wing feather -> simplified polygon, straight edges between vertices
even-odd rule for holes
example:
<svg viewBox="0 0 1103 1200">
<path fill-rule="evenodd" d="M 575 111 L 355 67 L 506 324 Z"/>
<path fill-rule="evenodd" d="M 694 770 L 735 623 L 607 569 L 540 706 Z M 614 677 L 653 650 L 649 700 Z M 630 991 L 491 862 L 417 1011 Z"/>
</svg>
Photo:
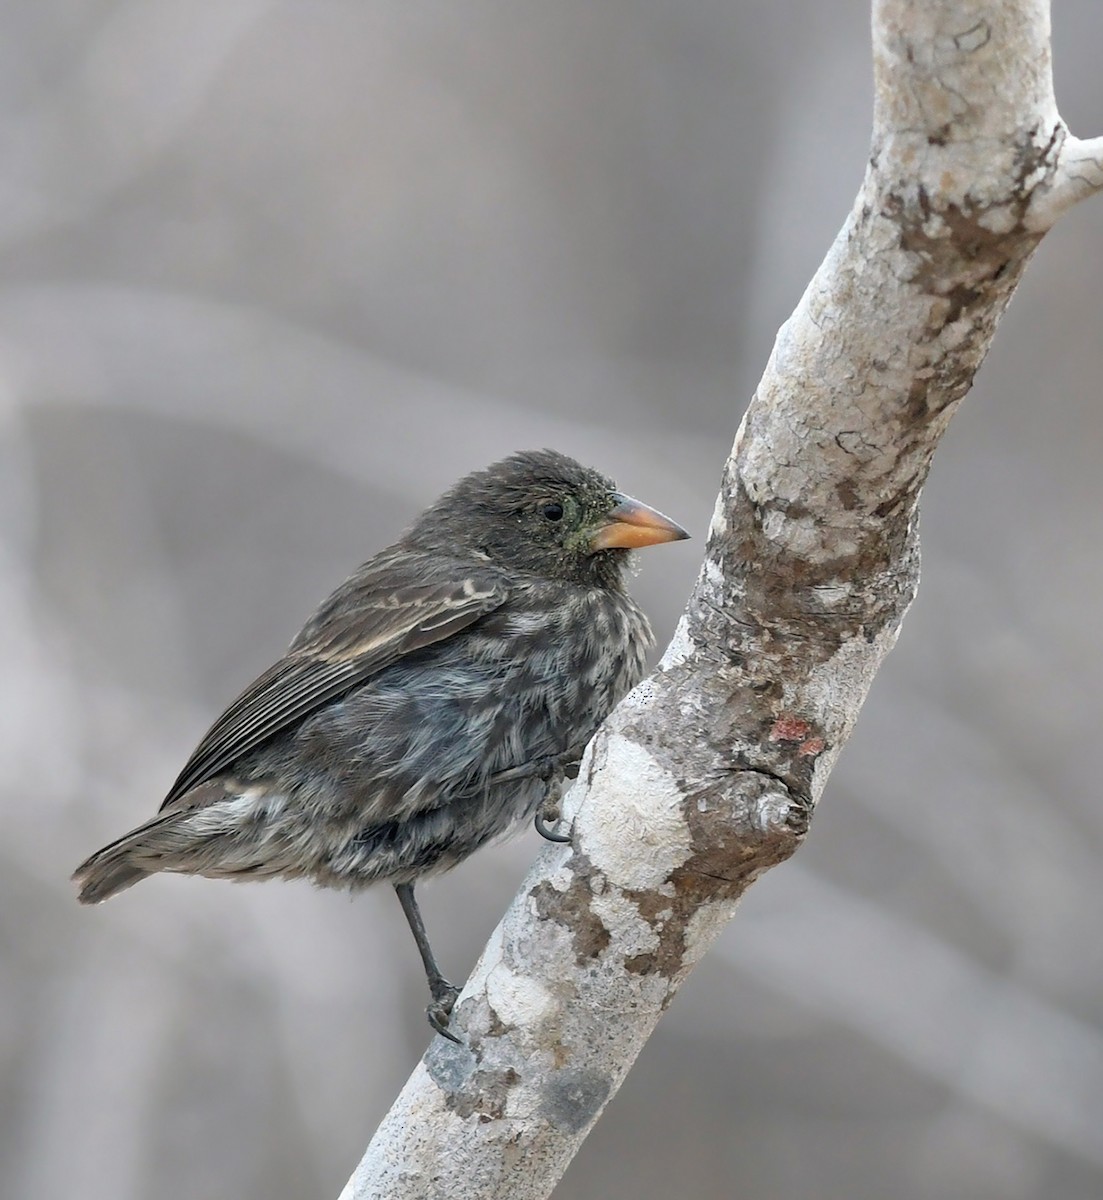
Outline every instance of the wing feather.
<svg viewBox="0 0 1103 1200">
<path fill-rule="evenodd" d="M 191 790 L 231 767 L 233 763 L 294 723 L 363 682 L 404 655 L 449 638 L 503 604 L 510 593 L 506 577 L 489 566 L 430 558 L 423 554 L 393 549 L 369 561 L 322 605 L 300 633 L 285 656 L 255 680 L 217 720 L 198 745 L 162 803 L 162 811 Z"/>
</svg>

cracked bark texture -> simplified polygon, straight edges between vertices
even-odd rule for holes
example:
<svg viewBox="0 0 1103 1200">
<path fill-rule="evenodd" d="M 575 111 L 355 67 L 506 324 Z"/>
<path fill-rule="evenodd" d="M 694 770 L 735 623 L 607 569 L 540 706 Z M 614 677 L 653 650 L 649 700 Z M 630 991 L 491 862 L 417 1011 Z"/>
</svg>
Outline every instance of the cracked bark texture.
<svg viewBox="0 0 1103 1200">
<path fill-rule="evenodd" d="M 989 348 L 997 323 L 1045 230 L 1069 205 L 1103 186 L 1103 140 L 1079 142 L 1060 121 L 1052 90 L 1048 4 L 1040 0 L 878 0 L 873 4 L 874 128 L 868 171 L 850 216 L 778 339 L 727 461 L 697 585 L 659 669 L 620 706 L 593 741 L 565 805 L 573 843 L 544 850 L 483 953 L 452 1018 L 464 1045 L 436 1038 L 378 1131 L 344 1193 L 345 1200 L 465 1197 L 532 1200 L 549 1195 L 686 976 L 730 918 L 749 883 L 795 851 L 880 664 L 892 646 L 919 580 L 918 500 L 936 445 Z"/>
</svg>

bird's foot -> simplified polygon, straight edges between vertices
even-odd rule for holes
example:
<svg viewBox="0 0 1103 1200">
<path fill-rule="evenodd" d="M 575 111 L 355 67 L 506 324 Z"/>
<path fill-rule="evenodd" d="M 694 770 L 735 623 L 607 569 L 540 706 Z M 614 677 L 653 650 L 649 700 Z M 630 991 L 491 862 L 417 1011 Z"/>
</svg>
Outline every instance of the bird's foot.
<svg viewBox="0 0 1103 1200">
<path fill-rule="evenodd" d="M 436 1033 L 457 1044 L 462 1044 L 461 1039 L 449 1029 L 450 1014 L 462 989 L 441 978 L 430 982 L 431 1001 L 426 1010 L 428 1022 Z"/>
<path fill-rule="evenodd" d="M 563 834 L 553 827 L 558 825 L 562 817 L 560 804 L 564 788 L 561 780 L 559 786 L 554 787 L 546 796 L 534 818 L 535 830 L 545 839 L 554 843 L 569 843 L 571 839 L 570 830 Z M 556 775 L 561 775 L 570 781 L 577 777 L 580 765 L 580 757 L 577 751 L 570 751 L 555 758 L 544 760 L 549 766 L 549 773 L 543 777 L 549 780 Z"/>
<path fill-rule="evenodd" d="M 534 819 L 534 826 L 539 835 L 552 843 L 569 843 L 571 839 L 570 832 L 565 834 L 559 832 L 553 827 L 557 825 L 561 819 L 561 814 L 558 801 L 544 804 L 537 812 Z"/>
</svg>

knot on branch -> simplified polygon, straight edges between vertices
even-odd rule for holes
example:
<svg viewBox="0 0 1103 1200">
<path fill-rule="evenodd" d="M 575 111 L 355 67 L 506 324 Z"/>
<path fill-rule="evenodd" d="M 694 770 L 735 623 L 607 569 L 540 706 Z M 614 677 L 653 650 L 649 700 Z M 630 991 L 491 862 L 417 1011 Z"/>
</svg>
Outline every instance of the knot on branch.
<svg viewBox="0 0 1103 1200">
<path fill-rule="evenodd" d="M 687 796 L 687 817 L 691 828 L 693 852 L 678 870 L 729 886 L 732 896 L 740 893 L 756 875 L 790 857 L 808 832 L 815 803 L 806 790 L 792 788 L 786 779 L 767 768 L 738 767 L 714 783 Z"/>
</svg>

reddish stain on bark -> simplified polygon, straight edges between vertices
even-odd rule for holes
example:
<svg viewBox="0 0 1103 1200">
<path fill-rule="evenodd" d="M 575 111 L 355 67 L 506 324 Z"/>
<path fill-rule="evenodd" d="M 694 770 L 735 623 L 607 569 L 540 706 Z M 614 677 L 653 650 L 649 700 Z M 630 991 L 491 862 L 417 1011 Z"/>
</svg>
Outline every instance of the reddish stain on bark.
<svg viewBox="0 0 1103 1200">
<path fill-rule="evenodd" d="M 809 737 L 813 729 L 806 721 L 790 714 L 784 714 L 776 719 L 769 733 L 769 741 L 774 742 L 802 742 Z"/>
</svg>

